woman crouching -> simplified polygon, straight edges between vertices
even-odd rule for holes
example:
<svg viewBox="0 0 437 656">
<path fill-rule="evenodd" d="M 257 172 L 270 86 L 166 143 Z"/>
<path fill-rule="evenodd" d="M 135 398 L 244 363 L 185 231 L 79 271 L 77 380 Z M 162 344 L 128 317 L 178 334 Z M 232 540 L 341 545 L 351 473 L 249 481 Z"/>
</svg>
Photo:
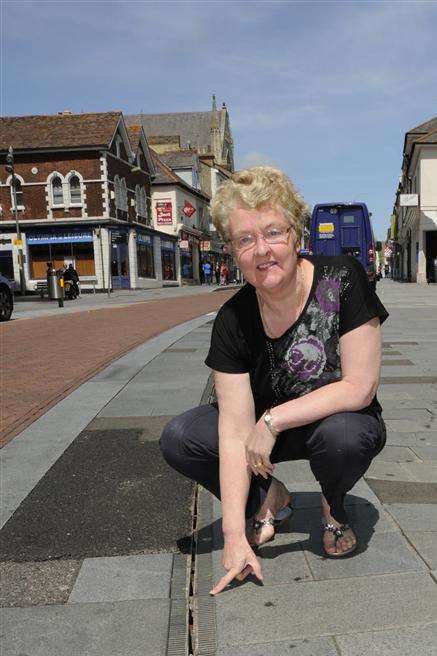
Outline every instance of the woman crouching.
<svg viewBox="0 0 437 656">
<path fill-rule="evenodd" d="M 323 545 L 326 556 L 338 558 L 351 554 L 358 544 L 353 529 L 349 526 L 344 506 L 345 495 L 364 474 L 385 443 L 385 429 L 376 395 L 379 378 L 381 355 L 380 325 L 389 315 L 369 285 L 365 270 L 355 258 L 347 256 L 299 256 L 306 206 L 282 171 L 268 167 L 258 167 L 238 172 L 220 187 L 212 203 L 213 223 L 230 247 L 247 284 L 222 306 L 215 320 L 206 364 L 213 369 L 218 404 L 196 407 L 171 420 L 161 436 L 161 450 L 168 463 L 221 499 L 224 541 L 223 564 L 227 571 L 210 593 L 220 593 L 234 578 L 241 580 L 252 572 L 262 580 L 261 565 L 252 548 L 272 539 L 279 524 L 293 513 L 290 491 L 273 475 L 275 463 L 306 458 L 321 489 Z M 246 518 L 251 518 L 250 529 L 246 530 Z"/>
</svg>

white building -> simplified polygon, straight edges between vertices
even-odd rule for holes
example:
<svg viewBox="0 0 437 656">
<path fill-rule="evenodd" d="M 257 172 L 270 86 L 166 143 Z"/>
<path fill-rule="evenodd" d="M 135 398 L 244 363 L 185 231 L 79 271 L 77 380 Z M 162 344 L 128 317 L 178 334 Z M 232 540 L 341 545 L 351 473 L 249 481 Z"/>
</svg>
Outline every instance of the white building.
<svg viewBox="0 0 437 656">
<path fill-rule="evenodd" d="M 396 256 L 397 262 L 395 262 L 398 278 L 419 283 L 437 282 L 437 116 L 405 133 L 402 171 L 396 197 L 394 211 L 395 227 L 392 231 L 397 242 Z M 403 206 L 406 194 L 413 195 L 411 206 Z"/>
</svg>

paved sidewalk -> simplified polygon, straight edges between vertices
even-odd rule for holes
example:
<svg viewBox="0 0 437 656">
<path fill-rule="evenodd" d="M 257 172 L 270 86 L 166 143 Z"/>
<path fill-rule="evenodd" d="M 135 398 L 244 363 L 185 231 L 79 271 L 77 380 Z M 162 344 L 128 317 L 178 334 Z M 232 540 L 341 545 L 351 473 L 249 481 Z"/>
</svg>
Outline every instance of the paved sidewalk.
<svg viewBox="0 0 437 656">
<path fill-rule="evenodd" d="M 179 539 L 191 531 L 187 517 L 177 525 L 173 547 L 162 532 L 163 547 L 111 556 L 61 557 L 55 561 L 2 563 L 4 594 L 2 656 L 147 656 L 187 654 L 247 655 L 346 656 L 430 656 L 437 653 L 437 336 L 436 325 L 437 295 L 434 288 L 383 281 L 377 290 L 392 315 L 385 325 L 382 382 L 378 396 L 383 403 L 388 432 L 387 446 L 348 497 L 349 516 L 360 538 L 360 551 L 350 559 L 337 561 L 322 558 L 317 487 L 305 462 L 287 463 L 277 467 L 278 474 L 294 493 L 296 515 L 271 545 L 263 547 L 264 586 L 248 580 L 213 599 L 207 594 L 213 582 L 221 575 L 220 505 L 201 488 L 193 507 L 197 539 L 193 550 L 181 548 Z M 138 347 L 87 382 L 32 424 L 2 450 L 3 469 L 2 532 L 10 528 L 46 476 L 51 476 L 59 460 L 74 449 L 80 439 L 100 436 L 103 460 L 105 439 L 117 431 L 129 440 L 133 431 L 141 443 L 156 445 L 160 426 L 171 416 L 206 400 L 208 371 L 202 363 L 208 347 L 213 313 L 179 325 Z M 190 507 L 187 493 L 178 504 L 167 486 L 161 491 L 181 513 Z M 128 473 L 122 489 L 127 496 L 136 483 Z M 155 515 L 149 529 L 161 534 L 162 528 Z M 180 477 L 174 473 L 173 488 L 182 490 Z M 169 524 L 179 520 L 168 507 Z M 147 509 L 151 515 L 160 504 L 159 499 Z M 167 474 L 156 460 L 159 479 Z M 78 536 L 71 536 L 73 552 Z"/>
<path fill-rule="evenodd" d="M 220 656 L 288 655 L 305 656 L 432 656 L 437 654 L 437 294 L 436 288 L 396 283 L 388 279 L 378 286 L 378 293 L 391 314 L 383 329 L 384 341 L 382 381 L 378 396 L 383 405 L 388 432 L 387 446 L 374 462 L 363 480 L 359 482 L 347 497 L 348 513 L 359 538 L 360 549 L 353 557 L 337 561 L 323 557 L 321 545 L 319 489 L 306 462 L 284 463 L 276 467 L 276 473 L 294 493 L 295 515 L 272 543 L 260 549 L 264 574 L 264 585 L 258 584 L 255 579 L 239 584 L 212 599 L 207 595 L 211 586 L 223 573 L 220 563 L 222 541 L 219 503 L 203 490 L 199 498 L 199 534 L 194 603 L 198 654 L 216 653 Z M 214 644 L 218 651 L 208 651 Z"/>
</svg>

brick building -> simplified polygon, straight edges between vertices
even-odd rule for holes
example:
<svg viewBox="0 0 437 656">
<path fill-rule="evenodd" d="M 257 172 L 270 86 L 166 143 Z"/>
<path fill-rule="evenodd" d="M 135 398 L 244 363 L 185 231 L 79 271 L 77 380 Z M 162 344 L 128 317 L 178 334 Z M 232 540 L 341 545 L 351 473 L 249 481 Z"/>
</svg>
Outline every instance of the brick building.
<svg viewBox="0 0 437 656">
<path fill-rule="evenodd" d="M 162 268 L 161 245 L 172 243 L 176 252 L 176 239 L 153 228 L 151 212 L 151 184 L 155 171 L 144 130 L 128 130 L 121 112 L 78 114 L 64 112 L 53 116 L 0 117 L 0 153 L 4 161 L 8 147 L 13 146 L 17 181 L 17 208 L 23 240 L 24 265 L 27 290 L 32 290 L 38 280 L 45 280 L 47 262 L 52 261 L 57 268 L 73 263 L 79 274 L 82 290 L 96 285 L 97 289 L 162 286 Z M 9 277 L 18 279 L 18 254 L 13 242 L 16 236 L 10 175 L 0 169 L 0 238 L 1 248 L 0 265 Z"/>
</svg>

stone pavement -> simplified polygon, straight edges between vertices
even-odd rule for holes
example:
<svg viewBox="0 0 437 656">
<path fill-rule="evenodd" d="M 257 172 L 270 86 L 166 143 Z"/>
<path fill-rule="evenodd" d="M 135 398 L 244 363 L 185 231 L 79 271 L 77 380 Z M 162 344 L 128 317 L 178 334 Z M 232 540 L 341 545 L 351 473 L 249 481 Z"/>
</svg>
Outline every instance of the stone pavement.
<svg viewBox="0 0 437 656">
<path fill-rule="evenodd" d="M 382 382 L 379 392 L 388 429 L 387 446 L 348 497 L 348 511 L 361 543 L 358 553 L 349 559 L 334 561 L 321 557 L 319 494 L 306 462 L 280 464 L 275 471 L 294 493 L 296 513 L 272 543 L 260 549 L 264 573 L 264 585 L 249 579 L 212 598 L 207 592 L 222 573 L 221 558 L 220 504 L 200 488 L 193 505 L 193 523 L 196 538 L 191 552 L 172 551 L 83 559 L 70 571 L 67 561 L 3 564 L 2 656 L 139 656 L 181 654 L 254 656 L 295 654 L 299 656 L 411 656 L 430 656 L 437 653 L 437 330 L 437 296 L 435 287 L 419 287 L 385 280 L 377 290 L 392 315 L 385 325 Z M 141 427 L 148 440 L 147 425 L 160 418 L 173 415 L 208 399 L 208 371 L 202 363 L 209 344 L 212 314 L 191 320 L 154 338 L 125 355 L 53 407 L 3 449 L 3 526 L 40 480 L 82 431 Z"/>
</svg>

